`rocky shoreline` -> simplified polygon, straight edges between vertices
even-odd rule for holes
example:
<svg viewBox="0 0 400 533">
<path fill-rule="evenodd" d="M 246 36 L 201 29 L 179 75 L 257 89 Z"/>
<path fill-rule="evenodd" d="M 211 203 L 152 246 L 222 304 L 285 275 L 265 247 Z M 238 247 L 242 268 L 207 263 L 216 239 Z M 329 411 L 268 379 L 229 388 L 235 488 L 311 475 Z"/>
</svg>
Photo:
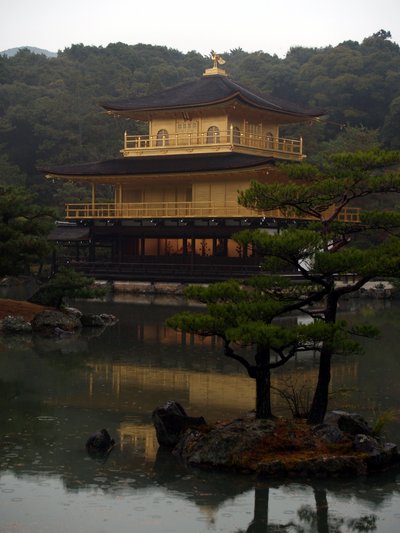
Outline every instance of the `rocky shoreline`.
<svg viewBox="0 0 400 533">
<path fill-rule="evenodd" d="M 257 420 L 252 412 L 236 420 L 218 422 L 211 425 L 206 424 L 202 417 L 188 417 L 181 406 L 175 402 L 168 403 L 153 412 L 153 419 L 159 444 L 172 450 L 172 454 L 184 461 L 187 465 L 210 469 L 227 469 L 242 473 L 256 474 L 259 478 L 318 478 L 363 476 L 389 468 L 400 464 L 400 456 L 396 445 L 376 436 L 366 421 L 358 414 L 341 411 L 333 411 L 327 414 L 323 424 L 316 426 L 310 426 L 303 420 L 278 418 L 273 420 Z"/>
<path fill-rule="evenodd" d="M 0 300 L 0 307 L 4 307 L 2 312 L 0 308 L 0 331 L 4 335 L 16 335 L 37 334 L 46 337 L 70 335 L 79 331 L 83 328 L 104 328 L 116 324 L 118 320 L 114 315 L 104 313 L 100 314 L 85 314 L 76 308 L 68 307 L 64 307 L 60 309 L 51 309 L 21 301 L 7 300 Z"/>
</svg>

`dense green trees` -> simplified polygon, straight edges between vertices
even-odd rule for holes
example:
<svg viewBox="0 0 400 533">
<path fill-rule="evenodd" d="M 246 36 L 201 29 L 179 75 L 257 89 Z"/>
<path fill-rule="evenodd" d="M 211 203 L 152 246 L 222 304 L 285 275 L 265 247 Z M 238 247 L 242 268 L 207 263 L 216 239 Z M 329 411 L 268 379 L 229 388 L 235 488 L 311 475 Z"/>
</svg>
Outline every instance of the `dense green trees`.
<svg viewBox="0 0 400 533">
<path fill-rule="evenodd" d="M 52 224 L 53 212 L 47 208 L 39 207 L 34 204 L 34 196 L 22 187 L 0 186 L 0 275 L 15 275 L 29 273 L 31 264 L 40 264 L 49 252 L 50 245 L 46 238 Z"/>
<path fill-rule="evenodd" d="M 22 50 L 13 57 L 0 56 L 0 183 L 26 185 L 39 192 L 39 201 L 55 204 L 62 195 L 57 191 L 58 185 L 47 186 L 37 168 L 43 165 L 81 162 L 119 156 L 123 131 L 128 127 L 131 133 L 140 132 L 143 124 L 108 118 L 101 110 L 100 102 L 133 94 L 144 95 L 199 77 L 211 60 L 193 51 L 184 54 L 176 50 L 164 47 L 138 44 L 133 46 L 114 42 L 105 48 L 76 44 L 59 53 L 57 58 L 48 58 Z M 224 54 L 227 72 L 237 81 L 255 90 L 325 110 L 328 117 L 320 123 L 287 128 L 281 133 L 303 135 L 307 154 L 312 160 L 327 142 L 331 142 L 348 127 L 362 129 L 367 137 L 371 129 L 369 140 L 393 149 L 400 147 L 397 129 L 400 88 L 400 47 L 391 41 L 389 32 L 382 30 L 360 42 L 346 41 L 335 47 L 317 48 L 293 47 L 283 59 L 261 51 L 248 53 L 238 48 Z"/>
<path fill-rule="evenodd" d="M 70 269 L 61 269 L 44 285 L 39 288 L 29 299 L 30 302 L 41 305 L 59 308 L 63 305 L 65 299 L 72 298 L 103 298 L 107 292 L 106 288 L 94 286 L 94 279 L 86 276 L 82 273 L 76 272 Z"/>
</svg>

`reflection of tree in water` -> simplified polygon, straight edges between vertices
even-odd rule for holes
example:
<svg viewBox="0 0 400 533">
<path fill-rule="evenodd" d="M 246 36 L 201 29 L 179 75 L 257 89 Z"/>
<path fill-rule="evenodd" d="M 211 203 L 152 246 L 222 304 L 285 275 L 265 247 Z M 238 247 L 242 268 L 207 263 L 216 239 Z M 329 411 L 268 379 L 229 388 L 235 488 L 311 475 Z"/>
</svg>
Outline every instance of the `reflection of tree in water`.
<svg viewBox="0 0 400 533">
<path fill-rule="evenodd" d="M 255 487 L 254 504 L 254 516 L 248 527 L 245 531 L 241 529 L 235 531 L 235 533 L 275 533 L 287 531 L 293 531 L 291 522 L 287 524 L 269 524 L 269 493 L 270 487 L 264 486 L 260 487 Z"/>
<path fill-rule="evenodd" d="M 255 493 L 254 516 L 246 531 L 242 530 L 238 530 L 234 533 L 276 533 L 280 532 L 301 533 L 341 533 L 344 531 L 357 533 L 375 531 L 377 518 L 375 514 L 364 515 L 358 518 L 345 519 L 340 517 L 330 516 L 328 507 L 327 492 L 324 488 L 313 487 L 315 503 L 315 509 L 310 505 L 304 505 L 297 510 L 298 522 L 294 521 L 284 524 L 270 524 L 268 515 L 269 505 L 269 487 L 255 487 Z"/>
<path fill-rule="evenodd" d="M 375 531 L 377 518 L 375 514 L 364 515 L 358 518 L 353 518 L 347 519 L 340 517 L 329 516 L 327 493 L 325 489 L 314 487 L 315 509 L 308 505 L 302 506 L 298 511 L 298 519 L 305 524 L 301 525 L 294 525 L 294 531 L 297 533 L 311 533 L 315 532 L 322 533 L 341 533 L 344 529 L 345 531 L 364 532 Z"/>
<path fill-rule="evenodd" d="M 273 533 L 287 530 L 288 525 L 269 524 L 268 509 L 269 511 L 269 488 L 265 487 L 261 488 L 256 486 L 255 491 L 254 516 L 245 533 L 264 533 L 266 532 Z"/>
</svg>

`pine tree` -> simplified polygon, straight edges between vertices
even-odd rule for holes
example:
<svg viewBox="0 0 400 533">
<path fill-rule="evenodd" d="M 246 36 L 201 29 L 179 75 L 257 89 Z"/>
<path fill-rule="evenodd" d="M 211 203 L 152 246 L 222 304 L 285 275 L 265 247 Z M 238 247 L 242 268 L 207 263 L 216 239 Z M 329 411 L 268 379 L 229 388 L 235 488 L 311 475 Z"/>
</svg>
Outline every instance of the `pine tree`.
<svg viewBox="0 0 400 533">
<path fill-rule="evenodd" d="M 270 235 L 264 232 L 243 232 L 236 237 L 243 244 L 252 243 L 263 258 L 263 267 L 267 270 L 276 270 L 283 266 L 299 273 L 307 286 L 304 306 L 298 301 L 299 309 L 309 313 L 314 319 L 327 325 L 338 324 L 337 311 L 340 298 L 361 289 L 368 282 L 376 278 L 395 277 L 400 276 L 400 242 L 396 231 L 400 228 L 400 212 L 396 210 L 374 209 L 369 208 L 377 203 L 376 197 L 400 192 L 400 175 L 395 166 L 400 160 L 400 153 L 374 150 L 369 152 L 343 153 L 332 155 L 321 170 L 309 165 L 294 167 L 293 178 L 289 184 L 254 184 L 240 195 L 239 202 L 246 207 L 259 210 L 267 214 L 269 210 L 280 209 L 288 216 L 303 220 L 303 225 L 293 226 L 277 235 Z M 328 404 L 328 394 L 332 356 L 338 351 L 333 327 L 332 336 L 321 343 L 319 375 L 308 419 L 310 423 L 322 423 Z M 339 283 L 340 277 L 351 273 L 353 281 L 343 284 Z M 309 304 L 321 306 L 316 311 Z M 368 335 L 368 327 L 361 332 Z M 291 175 L 291 166 L 287 171 Z M 304 224 L 304 218 L 310 221 Z"/>
<path fill-rule="evenodd" d="M 376 336 L 377 330 L 367 324 L 351 327 L 337 317 L 338 303 L 343 296 L 359 290 L 370 280 L 385 277 L 398 277 L 400 273 L 400 241 L 395 231 L 400 227 L 400 213 L 395 210 L 372 210 L 367 207 L 376 204 L 376 196 L 400 192 L 400 176 L 393 165 L 400 161 L 400 152 L 369 151 L 331 155 L 322 169 L 306 164 L 286 167 L 289 183 L 262 184 L 254 182 L 249 189 L 240 194 L 239 201 L 243 206 L 260 211 L 268 218 L 268 211 L 280 209 L 286 226 L 281 232 L 272 234 L 264 230 L 246 230 L 236 235 L 236 239 L 243 247 L 251 244 L 259 255 L 262 262 L 263 274 L 243 282 L 233 280 L 204 287 L 189 287 L 186 295 L 206 304 L 208 309 L 202 313 L 181 313 L 169 319 L 168 324 L 176 329 L 194 332 L 201 335 L 216 335 L 222 339 L 225 355 L 237 361 L 245 367 L 249 376 L 256 380 L 256 417 L 267 418 L 272 416 L 270 389 L 271 370 L 285 364 L 297 353 L 312 349 L 320 353 L 319 375 L 308 419 L 310 423 L 321 423 L 327 410 L 331 365 L 333 354 L 354 353 L 361 349 L 356 338 Z M 291 325 L 281 320 L 295 311 L 312 317 L 313 322 L 306 325 Z M 340 284 L 340 277 L 350 273 L 353 281 Z M 282 269 L 298 276 L 281 276 Z M 357 205 L 361 200 L 364 204 L 361 209 Z"/>
</svg>

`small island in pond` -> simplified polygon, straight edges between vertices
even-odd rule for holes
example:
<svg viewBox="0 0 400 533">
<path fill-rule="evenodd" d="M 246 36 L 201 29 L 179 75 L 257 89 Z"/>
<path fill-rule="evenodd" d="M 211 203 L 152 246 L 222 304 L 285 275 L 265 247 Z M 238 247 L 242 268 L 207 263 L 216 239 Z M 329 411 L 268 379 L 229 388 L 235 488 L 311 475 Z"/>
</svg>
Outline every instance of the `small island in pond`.
<svg viewBox="0 0 400 533">
<path fill-rule="evenodd" d="M 152 417 L 160 446 L 169 447 L 174 455 L 180 457 L 189 465 L 214 469 L 231 469 L 239 472 L 256 474 L 261 477 L 321 478 L 332 477 L 352 477 L 370 474 L 400 464 L 397 446 L 376 435 L 366 421 L 359 415 L 342 411 L 332 411 L 327 414 L 323 424 L 312 426 L 304 420 L 280 418 L 271 419 L 255 419 L 254 413 L 250 413 L 238 419 L 207 424 L 202 417 L 189 417 L 178 403 L 171 401 L 154 410 Z"/>
</svg>

